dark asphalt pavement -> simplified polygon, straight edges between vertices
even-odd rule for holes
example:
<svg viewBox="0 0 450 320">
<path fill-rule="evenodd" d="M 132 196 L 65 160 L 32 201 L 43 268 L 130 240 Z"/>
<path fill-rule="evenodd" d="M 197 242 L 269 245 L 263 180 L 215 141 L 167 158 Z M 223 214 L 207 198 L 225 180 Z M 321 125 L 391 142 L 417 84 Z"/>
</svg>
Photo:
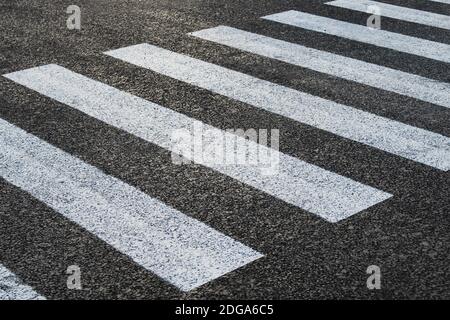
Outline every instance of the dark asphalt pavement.
<svg viewBox="0 0 450 320">
<path fill-rule="evenodd" d="M 262 258 L 187 293 L 162 280 L 84 229 L 0 177 L 0 262 L 39 293 L 50 299 L 387 299 L 450 299 L 450 174 L 227 98 L 104 55 L 105 51 L 142 43 L 149 43 L 327 99 L 450 137 L 450 110 L 439 106 L 191 37 L 187 33 L 221 25 L 226 25 L 354 58 L 444 82 L 450 82 L 450 64 L 264 20 L 259 17 L 288 10 L 299 10 L 364 25 L 368 14 L 322 5 L 327 1 L 197 0 L 0 0 L 0 74 L 54 63 L 145 99 L 162 105 L 219 128 L 276 128 L 280 130 L 280 151 L 394 195 L 389 199 L 347 219 L 334 224 L 212 170 L 198 165 L 177 166 L 172 163 L 170 152 L 21 86 L 0 76 L 0 117 L 165 203 L 264 254 Z M 382 29 L 444 43 L 450 44 L 450 31 L 382 17 Z M 382 0 L 390 3 L 450 16 L 450 5 L 428 1 Z M 74 263 L 82 269 L 83 291 L 68 290 L 66 268 Z M 81 31 L 68 30 L 66 8 L 72 4 L 80 6 L 82 13 Z M 368 290 L 366 269 L 370 265 L 381 266 L 382 290 Z"/>
</svg>

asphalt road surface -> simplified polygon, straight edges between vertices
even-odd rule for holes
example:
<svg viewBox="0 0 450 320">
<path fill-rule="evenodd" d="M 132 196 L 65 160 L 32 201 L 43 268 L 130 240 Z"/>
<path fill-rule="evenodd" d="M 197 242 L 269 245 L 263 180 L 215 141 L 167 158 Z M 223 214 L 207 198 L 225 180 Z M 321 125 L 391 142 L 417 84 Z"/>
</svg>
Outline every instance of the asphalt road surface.
<svg viewBox="0 0 450 320">
<path fill-rule="evenodd" d="M 450 1 L 424 1 L 392 0 L 372 1 L 250 0 L 85 0 L 0 0 L 0 255 L 0 299 L 417 299 L 450 299 L 450 181 Z M 277 161 L 276 173 L 264 174 L 255 166 L 219 165 L 198 159 L 181 165 L 173 161 L 172 133 L 198 124 L 220 134 L 229 129 L 279 130 L 279 151 L 269 145 Z M 380 288 L 370 290 L 367 285 L 369 265 L 380 267 Z M 81 29 L 76 29 L 76 13 L 70 5 L 80 7 Z M 367 27 L 367 20 L 380 23 L 380 30 Z"/>
</svg>

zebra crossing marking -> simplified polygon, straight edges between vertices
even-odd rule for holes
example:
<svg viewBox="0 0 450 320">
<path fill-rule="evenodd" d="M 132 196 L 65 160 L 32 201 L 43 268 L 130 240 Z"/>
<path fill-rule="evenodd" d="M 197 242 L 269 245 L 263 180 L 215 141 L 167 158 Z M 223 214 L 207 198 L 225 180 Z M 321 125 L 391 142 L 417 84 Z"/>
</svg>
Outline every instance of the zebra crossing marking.
<svg viewBox="0 0 450 320">
<path fill-rule="evenodd" d="M 276 39 L 225 26 L 220 26 L 193 32 L 188 34 L 196 37 L 256 54 L 313 70 L 371 86 L 377 88 L 397 93 L 442 106 L 450 109 L 450 84 L 441 82 L 412 74 L 331 53 Z"/>
<path fill-rule="evenodd" d="M 352 40 L 398 51 L 439 61 L 450 63 L 450 45 L 409 36 L 383 30 L 379 30 L 356 24 L 342 21 L 293 10 L 292 10 L 261 17 L 263 19 L 309 30 Z"/>
<path fill-rule="evenodd" d="M 446 4 L 450 4 L 450 0 L 432 0 L 430 1 Z"/>
<path fill-rule="evenodd" d="M 262 257 L 260 253 L 147 195 L 133 187 L 110 176 L 0 118 L 0 177 L 22 189 L 132 258 L 136 262 L 182 290 L 189 291 Z M 141 99 L 54 65 L 49 65 L 5 75 L 6 77 L 101 120 L 170 150 L 168 135 L 159 136 L 172 120 L 182 129 L 201 123 L 209 130 L 223 134 L 223 131 Z M 224 26 L 189 33 L 193 36 L 314 70 L 401 94 L 446 107 L 450 106 L 448 84 L 385 67 Z M 256 183 L 257 188 L 319 215 L 331 222 L 337 222 L 393 196 L 386 193 L 280 153 L 283 163 L 282 182 L 277 185 L 269 179 L 269 187 Z M 377 121 L 382 121 L 383 134 L 375 137 L 372 144 L 363 138 L 348 138 L 373 146 L 380 139 L 390 140 L 384 134 L 391 128 L 388 124 L 395 124 L 394 134 L 407 134 L 408 149 L 398 151 L 401 156 L 446 171 L 450 167 L 448 159 L 450 146 L 448 138 L 386 119 L 374 116 Z M 386 37 L 395 39 L 394 44 L 381 45 L 377 37 L 368 36 L 369 42 L 353 34 L 346 33 L 348 39 L 369 43 L 445 62 L 450 62 L 449 45 L 377 30 L 386 43 Z M 381 5 L 385 16 L 450 30 L 449 20 L 437 21 L 447 16 L 371 1 L 361 1 L 366 5 Z M 46 300 L 0 263 L 0 300 Z M 299 120 L 297 112 L 291 117 L 281 112 L 280 105 L 273 108 L 247 102 L 255 96 L 244 90 L 234 96 L 228 91 L 236 89 L 228 83 L 221 88 L 215 76 L 217 69 L 213 68 L 213 91 L 331 132 L 324 122 L 314 126 L 314 120 Z M 209 166 L 220 172 L 251 185 L 255 177 L 261 179 L 257 171 L 238 172 L 233 169 Z M 333 111 L 306 94 L 299 99 L 286 88 L 290 100 L 315 102 L 313 107 L 327 112 L 327 120 L 333 117 Z M 362 5 L 348 0 L 335 0 L 326 4 L 364 12 Z M 145 108 L 157 113 L 153 131 L 137 118 L 149 119 L 149 112 Z M 179 73 L 175 78 L 204 88 L 205 83 L 187 73 L 187 81 Z M 304 183 L 302 191 L 294 194 L 290 187 L 293 182 Z M 354 111 L 352 121 L 370 118 Z M 350 111 L 354 108 L 332 103 L 336 109 Z M 260 86 L 257 91 L 263 92 L 266 82 L 253 78 Z M 211 65 L 203 62 L 200 71 L 208 73 Z M 54 76 L 61 81 L 64 93 L 60 96 L 58 79 L 50 83 Z M 112 56 L 123 54 L 120 49 L 106 53 Z M 142 57 L 138 57 L 139 65 L 148 68 Z M 101 103 L 102 99 L 113 104 L 112 109 Z M 32 83 L 31 76 L 36 76 L 42 84 Z M 434 2 L 450 4 L 450 0 L 430 0 Z M 167 73 L 159 72 L 166 75 L 172 74 L 173 70 L 162 67 Z M 72 91 L 65 86 L 73 85 L 73 80 L 77 81 Z M 222 68 L 229 75 L 236 72 Z M 425 148 L 436 137 L 436 143 Z M 130 106 L 132 110 L 117 110 Z M 121 116 L 125 117 L 123 123 L 117 119 Z M 276 93 L 282 86 L 274 86 Z M 252 78 L 238 77 L 247 81 Z M 192 61 L 186 60 L 189 67 Z M 253 82 L 239 81 L 244 84 Z"/>
<path fill-rule="evenodd" d="M 57 65 L 48 65 L 4 75 L 9 79 L 87 114 L 106 123 L 119 128 L 170 151 L 176 151 L 171 140 L 171 132 L 178 129 L 190 129 L 197 125 L 202 125 L 208 130 L 225 135 L 224 131 L 211 126 L 169 109 L 78 74 Z M 272 153 L 277 155 L 279 159 L 278 173 L 274 175 L 266 175 L 257 168 L 250 166 L 212 164 L 192 159 L 198 163 L 204 165 L 291 204 L 318 215 L 330 222 L 337 222 L 391 197 L 392 195 L 313 165 L 271 149 Z M 237 143 L 257 144 L 242 138 Z"/>
<path fill-rule="evenodd" d="M 182 290 L 189 291 L 262 257 L 261 254 L 200 222 L 168 206 L 156 199 L 84 162 L 7 122 L 0 118 L 0 176 L 12 184 L 22 189 L 72 221 L 78 224 L 116 249 L 130 257 L 137 263 Z"/>
<path fill-rule="evenodd" d="M 429 26 L 443 29 L 450 30 L 450 17 L 448 16 L 425 11 L 403 7 L 381 2 L 368 0 L 360 0 L 356 1 L 352 0 L 336 0 L 325 3 L 327 5 L 358 11 L 366 13 L 369 6 L 375 6 L 381 9 L 381 16 L 382 16 L 405 21 Z"/>
<path fill-rule="evenodd" d="M 37 293 L 34 289 L 27 285 L 23 284 L 21 280 L 14 274 L 8 269 L 4 266 L 0 264 L 0 300 L 46 300 L 46 298 Z"/>
<path fill-rule="evenodd" d="M 148 44 L 141 44 L 106 52 L 105 54 L 127 62 L 193 85 L 209 90 L 213 92 L 286 117 L 291 119 L 373 147 L 447 172 L 450 167 L 450 138 L 441 135 L 369 113 L 349 106 L 344 105 L 276 84 L 216 65 Z"/>
</svg>

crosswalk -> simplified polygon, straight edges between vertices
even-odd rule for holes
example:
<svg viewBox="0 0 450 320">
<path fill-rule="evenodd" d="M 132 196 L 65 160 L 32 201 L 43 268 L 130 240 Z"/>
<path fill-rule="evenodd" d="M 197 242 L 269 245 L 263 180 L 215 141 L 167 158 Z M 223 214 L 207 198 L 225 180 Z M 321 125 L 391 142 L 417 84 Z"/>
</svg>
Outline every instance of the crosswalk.
<svg viewBox="0 0 450 320">
<path fill-rule="evenodd" d="M 0 124 L 1 132 L 2 160 L 8 166 L 2 166 L 0 173 L 5 180 L 26 191 L 55 210 L 83 227 L 140 264 L 182 290 L 188 291 L 217 277 L 260 257 L 260 254 L 193 219 L 188 217 L 126 184 L 114 178 L 12 125 L 1 119 Z"/>
<path fill-rule="evenodd" d="M 450 30 L 450 18 L 444 15 L 418 10 L 398 6 L 376 1 L 364 0 L 355 1 L 353 0 L 334 0 L 325 4 L 329 5 L 362 12 L 367 12 L 368 6 L 378 7 L 381 12 L 381 16 L 429 26 L 439 28 Z"/>
<path fill-rule="evenodd" d="M 290 64 L 310 69 L 384 90 L 393 92 L 449 108 L 450 84 L 441 82 L 401 71 L 322 51 L 256 34 L 225 26 L 220 26 L 191 33 L 193 36 L 273 59 L 279 60 Z M 450 52 L 450 45 L 447 51 Z"/>
<path fill-rule="evenodd" d="M 104 122 L 117 127 L 170 151 L 176 151 L 171 141 L 171 131 L 181 129 L 188 129 L 192 132 L 194 127 L 200 125 L 208 130 L 219 130 L 171 110 L 123 92 L 87 78 L 54 64 L 10 74 L 4 76 L 12 80 L 51 98 L 68 105 Z M 201 159 L 188 159 L 211 168 L 292 204 L 317 214 L 331 222 L 339 221 L 390 197 L 388 194 L 350 180 L 284 154 L 279 154 L 280 164 L 279 172 L 275 175 L 265 175 L 256 167 L 248 167 L 237 164 L 228 165 L 209 163 Z M 245 145 L 245 140 L 241 138 L 240 143 Z M 222 133 L 214 136 L 222 136 L 226 133 Z"/>
<path fill-rule="evenodd" d="M 443 62 L 450 63 L 450 45 L 405 35 L 382 30 L 377 30 L 361 25 L 342 21 L 293 10 L 273 14 L 263 17 L 264 19 L 296 27 L 356 41 L 394 50 Z"/>
<path fill-rule="evenodd" d="M 107 52 L 106 54 L 165 75 L 211 91 L 291 119 L 382 150 L 446 171 L 450 169 L 450 138 L 421 129 L 410 126 L 344 105 L 266 81 L 180 54 L 147 44 L 143 44 Z"/>
<path fill-rule="evenodd" d="M 30 287 L 24 284 L 8 269 L 4 266 L 0 264 L 0 300 L 45 300 L 45 298 L 39 294 Z"/>
<path fill-rule="evenodd" d="M 159 200 L 4 120 L 0 118 L 0 178 L 21 189 L 125 255 L 144 268 L 182 291 L 187 292 L 264 257 L 268 253 L 259 251 L 175 209 Z M 170 152 L 176 152 L 171 136 L 175 130 L 185 130 L 193 136 L 196 127 L 202 127 L 218 136 L 236 138 L 239 145 L 261 150 L 280 160 L 276 175 L 266 175 L 259 167 L 211 163 L 193 155 L 189 160 L 333 223 L 347 219 L 394 196 L 390 193 L 265 146 L 247 140 L 156 103 L 141 98 L 55 64 L 50 64 L 4 74 L 4 78 L 46 97 Z M 147 43 L 143 43 L 104 52 L 106 56 L 248 105 L 253 108 L 283 117 L 358 143 L 443 172 L 450 170 L 450 137 L 316 96 Z M 189 36 L 304 68 L 415 99 L 446 109 L 450 108 L 450 84 L 402 71 L 246 31 L 222 25 L 189 33 Z M 450 64 L 450 45 L 408 36 L 302 12 L 290 10 L 265 16 L 260 19 L 309 30 L 377 46 Z M 336 0 L 325 4 L 339 8 L 366 12 L 369 5 L 380 6 L 383 16 L 442 29 L 450 29 L 449 17 L 374 1 L 356 1 Z M 0 264 L 0 299 L 44 299 Z M 433 0 L 446 4 L 448 0 Z M 10 291 L 1 290 L 7 284 Z"/>
</svg>

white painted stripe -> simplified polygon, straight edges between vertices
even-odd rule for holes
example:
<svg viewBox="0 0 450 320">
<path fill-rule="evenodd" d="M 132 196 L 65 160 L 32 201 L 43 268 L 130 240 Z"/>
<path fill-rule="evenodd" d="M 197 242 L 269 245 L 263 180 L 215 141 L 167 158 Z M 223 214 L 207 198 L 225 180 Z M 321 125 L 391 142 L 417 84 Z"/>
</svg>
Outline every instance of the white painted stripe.
<svg viewBox="0 0 450 320">
<path fill-rule="evenodd" d="M 301 92 L 209 63 L 147 44 L 142 44 L 107 52 L 106 54 L 165 75 L 203 88 L 228 97 L 338 135 L 445 171 L 450 168 L 450 139 L 444 136 L 385 118 L 347 106 Z"/>
<path fill-rule="evenodd" d="M 375 29 L 360 25 L 314 15 L 298 11 L 291 10 L 280 13 L 262 17 L 264 19 L 273 21 L 305 29 L 332 35 L 382 47 L 391 49 L 448 63 L 450 63 L 450 45 L 445 44 L 382 30 Z"/>
<path fill-rule="evenodd" d="M 126 131 L 168 150 L 175 152 L 178 150 L 171 140 L 171 136 L 175 130 L 185 129 L 192 133 L 192 128 L 203 126 L 204 130 L 213 131 L 209 136 L 231 136 L 223 131 L 171 110 L 77 74 L 59 66 L 49 65 L 5 75 L 6 77 L 49 97 L 66 104 L 102 121 Z M 331 222 L 339 221 L 390 197 L 391 195 L 312 165 L 269 148 L 260 146 L 255 142 L 249 142 L 249 145 L 259 146 L 266 152 L 270 150 L 272 159 L 279 159 L 275 174 L 267 176 L 261 168 L 236 164 L 215 164 L 201 159 L 191 158 L 194 162 L 204 165 L 292 204 L 316 214 Z M 237 141 L 240 146 L 247 142 L 241 138 Z M 220 142 L 213 139 L 212 146 Z"/>
<path fill-rule="evenodd" d="M 113 247 L 132 258 L 135 262 L 176 286 L 181 290 L 188 291 L 225 274 L 261 257 L 259 253 L 230 238 L 198 221 L 189 217 L 117 179 L 112 177 L 9 123 L 0 118 L 0 176 L 10 183 L 23 189 L 39 200 L 92 233 Z M 74 83 L 74 89 L 83 94 L 83 88 Z M 58 89 L 48 83 L 49 92 Z"/>
<path fill-rule="evenodd" d="M 41 296 L 34 290 L 30 286 L 23 284 L 21 280 L 9 270 L 7 268 L 0 264 L 0 300 L 45 300 L 45 297 Z"/>
<path fill-rule="evenodd" d="M 387 17 L 410 22 L 445 29 L 450 30 L 450 17 L 448 16 L 429 12 L 398 6 L 376 1 L 364 0 L 336 0 L 325 3 L 337 7 L 344 8 L 367 13 L 370 6 L 378 7 L 381 11 L 381 16 Z"/>
<path fill-rule="evenodd" d="M 190 35 L 256 54 L 335 76 L 385 90 L 394 92 L 439 105 L 450 108 L 450 84 L 437 81 L 393 69 L 322 51 L 248 32 L 225 26 L 221 26 L 190 33 Z"/>
<path fill-rule="evenodd" d="M 450 0 L 432 0 L 430 1 L 437 2 L 446 4 L 450 4 Z"/>
</svg>

